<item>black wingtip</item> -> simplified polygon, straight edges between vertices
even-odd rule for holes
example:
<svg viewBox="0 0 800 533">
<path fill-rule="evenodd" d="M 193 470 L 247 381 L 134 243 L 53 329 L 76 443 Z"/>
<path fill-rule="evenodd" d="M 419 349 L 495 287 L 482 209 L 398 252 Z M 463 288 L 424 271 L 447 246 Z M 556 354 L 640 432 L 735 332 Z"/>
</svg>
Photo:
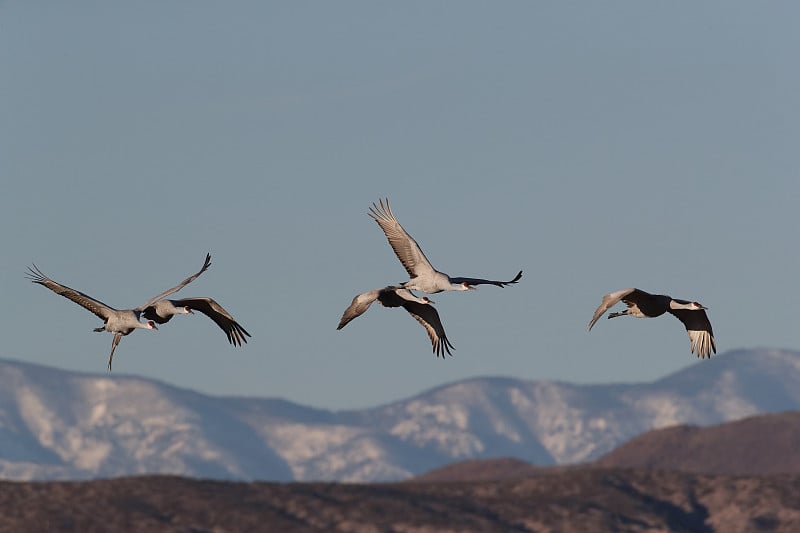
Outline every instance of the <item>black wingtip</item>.
<svg viewBox="0 0 800 533">
<path fill-rule="evenodd" d="M 452 358 L 453 354 L 451 353 L 451 349 L 455 350 L 454 345 L 446 338 L 444 338 L 439 340 L 437 344 L 433 346 L 433 352 L 437 358 L 441 357 L 444 361 L 446 358 L 445 353 Z"/>
<path fill-rule="evenodd" d="M 26 279 L 30 280 L 31 282 L 39 284 L 43 284 L 48 278 L 36 265 L 32 263 L 32 266 L 28 266 L 28 271 L 25 273 Z"/>
</svg>

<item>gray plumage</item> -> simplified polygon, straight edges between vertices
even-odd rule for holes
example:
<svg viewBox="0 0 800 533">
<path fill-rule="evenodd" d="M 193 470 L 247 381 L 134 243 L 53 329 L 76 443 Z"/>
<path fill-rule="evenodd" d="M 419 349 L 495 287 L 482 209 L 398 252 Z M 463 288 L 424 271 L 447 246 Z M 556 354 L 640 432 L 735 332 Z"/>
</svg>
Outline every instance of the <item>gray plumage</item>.
<svg viewBox="0 0 800 533">
<path fill-rule="evenodd" d="M 198 311 L 206 315 L 218 325 L 225 333 L 230 344 L 238 347 L 247 342 L 247 337 L 251 336 L 220 304 L 210 297 L 193 297 L 176 300 L 161 299 L 143 310 L 142 316 L 159 324 L 163 324 L 169 321 L 176 314 L 193 314 L 193 311 Z"/>
<path fill-rule="evenodd" d="M 415 240 L 407 233 L 394 216 L 387 200 L 380 199 L 380 205 L 374 203 L 370 209 L 369 216 L 375 220 L 383 231 L 396 255 L 405 268 L 411 279 L 401 285 L 405 288 L 431 294 L 446 291 L 463 291 L 476 289 L 475 285 L 488 284 L 500 287 L 517 283 L 522 276 L 522 270 L 511 281 L 497 281 L 478 278 L 458 277 L 452 278 L 445 274 L 434 269 Z"/>
<path fill-rule="evenodd" d="M 390 308 L 397 307 L 402 307 L 416 320 L 424 327 L 431 341 L 433 353 L 444 358 L 445 353 L 452 356 L 451 350 L 455 348 L 447 338 L 437 310 L 430 304 L 434 303 L 428 297 L 418 297 L 408 290 L 398 286 L 390 286 L 379 289 L 375 289 L 355 296 L 350 305 L 344 312 L 337 327 L 337 331 L 341 329 L 351 321 L 365 312 L 376 299 L 382 306 Z"/>
<path fill-rule="evenodd" d="M 111 372 L 114 352 L 122 337 L 129 334 L 136 329 L 158 329 L 152 320 L 143 323 L 139 321 L 144 309 L 167 296 L 178 291 L 193 281 L 210 267 L 210 254 L 207 254 L 202 269 L 177 285 L 149 299 L 143 304 L 135 308 L 119 310 L 112 307 L 79 291 L 58 283 L 44 274 L 35 264 L 28 268 L 27 278 L 33 282 L 41 285 L 89 310 L 104 321 L 103 326 L 94 329 L 95 332 L 107 331 L 114 334 L 108 367 Z"/>
<path fill-rule="evenodd" d="M 705 311 L 707 308 L 694 301 L 675 299 L 667 295 L 654 295 L 635 288 L 629 288 L 605 295 L 596 310 L 589 324 L 589 332 L 600 317 L 609 309 L 621 300 L 628 307 L 624 311 L 608 314 L 608 319 L 626 315 L 642 318 L 657 317 L 668 312 L 680 320 L 686 328 L 691 342 L 691 352 L 702 358 L 711 357 L 711 352 L 716 353 L 715 341 L 711 324 Z"/>
</svg>

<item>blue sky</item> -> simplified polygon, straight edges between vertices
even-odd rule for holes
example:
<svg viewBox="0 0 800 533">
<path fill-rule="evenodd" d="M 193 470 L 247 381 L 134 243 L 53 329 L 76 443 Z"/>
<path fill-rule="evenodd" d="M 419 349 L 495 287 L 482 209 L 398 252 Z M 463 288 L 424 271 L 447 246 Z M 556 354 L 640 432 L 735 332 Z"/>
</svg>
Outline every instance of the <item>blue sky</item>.
<svg viewBox="0 0 800 533">
<path fill-rule="evenodd" d="M 800 115 L 799 33 L 795 31 L 800 9 L 795 3 L 477 2 L 9 2 L 0 3 L 0 232 L 4 248 L 0 258 L 2 357 L 103 374 L 112 336 L 90 331 L 101 323 L 92 314 L 23 278 L 32 261 L 51 277 L 119 308 L 134 307 L 198 269 L 208 250 L 213 268 L 179 295 L 215 297 L 254 335 L 247 347 L 233 350 L 213 323 L 201 316 L 179 317 L 156 332 L 138 331 L 123 339 L 115 356 L 115 372 L 151 377 L 209 393 L 281 397 L 318 407 L 347 408 L 383 403 L 471 375 L 498 375 L 583 382 L 646 381 L 697 362 L 681 324 L 674 319 L 602 321 L 589 335 L 585 327 L 603 294 L 629 286 L 699 301 L 709 307 L 719 350 L 758 346 L 800 348 L 798 219 Z M 436 268 L 452 275 L 508 279 L 522 268 L 525 277 L 516 287 L 434 295 L 456 357 L 444 361 L 433 358 L 425 332 L 405 312 L 375 307 L 340 332 L 334 328 L 354 294 L 405 279 L 405 272 L 366 209 L 384 195 Z"/>
</svg>

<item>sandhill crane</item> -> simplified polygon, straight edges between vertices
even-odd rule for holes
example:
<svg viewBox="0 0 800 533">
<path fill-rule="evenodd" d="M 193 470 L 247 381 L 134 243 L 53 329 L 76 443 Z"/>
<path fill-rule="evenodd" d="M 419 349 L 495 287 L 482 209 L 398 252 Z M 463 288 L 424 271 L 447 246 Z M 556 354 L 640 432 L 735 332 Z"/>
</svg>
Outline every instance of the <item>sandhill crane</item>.
<svg viewBox="0 0 800 533">
<path fill-rule="evenodd" d="M 431 341 L 433 353 L 444 358 L 445 352 L 452 356 L 450 349 L 454 347 L 447 338 L 438 313 L 434 307 L 429 304 L 435 303 L 426 297 L 419 297 L 399 286 L 390 286 L 379 289 L 375 289 L 355 296 L 350 305 L 344 312 L 336 330 L 340 330 L 352 320 L 365 312 L 376 299 L 385 307 L 402 307 L 425 328 Z"/>
<path fill-rule="evenodd" d="M 668 312 L 680 320 L 686 328 L 691 342 L 691 352 L 696 354 L 699 358 L 711 357 L 711 352 L 717 353 L 711 324 L 704 310 L 708 309 L 697 302 L 675 299 L 667 295 L 654 295 L 635 288 L 629 288 L 605 295 L 600 305 L 595 311 L 589 325 L 589 332 L 599 318 L 610 308 L 621 300 L 628 306 L 624 311 L 608 314 L 609 319 L 620 316 L 627 315 L 641 318 L 656 317 Z"/>
<path fill-rule="evenodd" d="M 56 293 L 69 299 L 85 308 L 104 320 L 104 325 L 93 330 L 97 332 L 107 331 L 114 334 L 108 367 L 111 372 L 114 352 L 122 337 L 129 334 L 136 329 L 158 329 L 152 320 L 142 323 L 140 319 L 144 309 L 165 297 L 179 290 L 194 280 L 209 268 L 211 259 L 208 253 L 200 271 L 187 278 L 174 287 L 162 292 L 141 305 L 133 309 L 117 310 L 81 292 L 56 282 L 41 272 L 35 264 L 28 268 L 27 276 L 32 282 L 42 285 Z"/>
<path fill-rule="evenodd" d="M 242 343 L 247 343 L 246 337 L 251 336 L 224 308 L 213 299 L 208 297 L 192 297 L 176 300 L 162 299 L 145 308 L 142 313 L 143 317 L 158 324 L 163 324 L 169 321 L 174 315 L 183 314 L 194 314 L 193 311 L 198 311 L 204 314 L 214 321 L 225 333 L 230 344 L 240 347 Z"/>
<path fill-rule="evenodd" d="M 384 232 L 391 246 L 412 279 L 402 284 L 404 288 L 415 290 L 431 294 L 446 291 L 463 291 L 476 289 L 475 285 L 488 284 L 500 287 L 517 283 L 522 276 L 522 270 L 510 281 L 496 281 L 477 278 L 451 277 L 434 269 L 420 248 L 417 242 L 407 233 L 394 216 L 387 200 L 380 199 L 380 206 L 374 203 L 370 209 L 369 216 L 375 220 Z"/>
</svg>

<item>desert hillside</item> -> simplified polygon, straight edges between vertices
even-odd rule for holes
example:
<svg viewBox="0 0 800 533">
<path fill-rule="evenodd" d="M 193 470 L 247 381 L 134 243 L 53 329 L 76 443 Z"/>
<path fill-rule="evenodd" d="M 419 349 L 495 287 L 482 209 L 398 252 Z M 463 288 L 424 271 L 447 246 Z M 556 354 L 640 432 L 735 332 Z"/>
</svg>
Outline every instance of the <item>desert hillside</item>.
<svg viewBox="0 0 800 533">
<path fill-rule="evenodd" d="M 598 466 L 679 470 L 687 472 L 732 474 L 737 475 L 772 474 L 800 474 L 800 412 L 759 415 L 733 422 L 707 427 L 681 425 L 648 432 L 629 441 L 595 462 Z"/>
<path fill-rule="evenodd" d="M 800 476 L 761 476 L 743 477 L 589 467 L 507 481 L 451 483 L 348 484 L 296 483 L 283 484 L 207 481 L 173 477 L 144 477 L 84 482 L 0 483 L 0 531 L 57 531 L 195 532 L 263 531 L 300 532 L 449 531 L 472 532 L 508 531 L 553 532 L 621 531 L 722 532 L 730 533 L 759 531 L 800 532 Z"/>
</svg>

